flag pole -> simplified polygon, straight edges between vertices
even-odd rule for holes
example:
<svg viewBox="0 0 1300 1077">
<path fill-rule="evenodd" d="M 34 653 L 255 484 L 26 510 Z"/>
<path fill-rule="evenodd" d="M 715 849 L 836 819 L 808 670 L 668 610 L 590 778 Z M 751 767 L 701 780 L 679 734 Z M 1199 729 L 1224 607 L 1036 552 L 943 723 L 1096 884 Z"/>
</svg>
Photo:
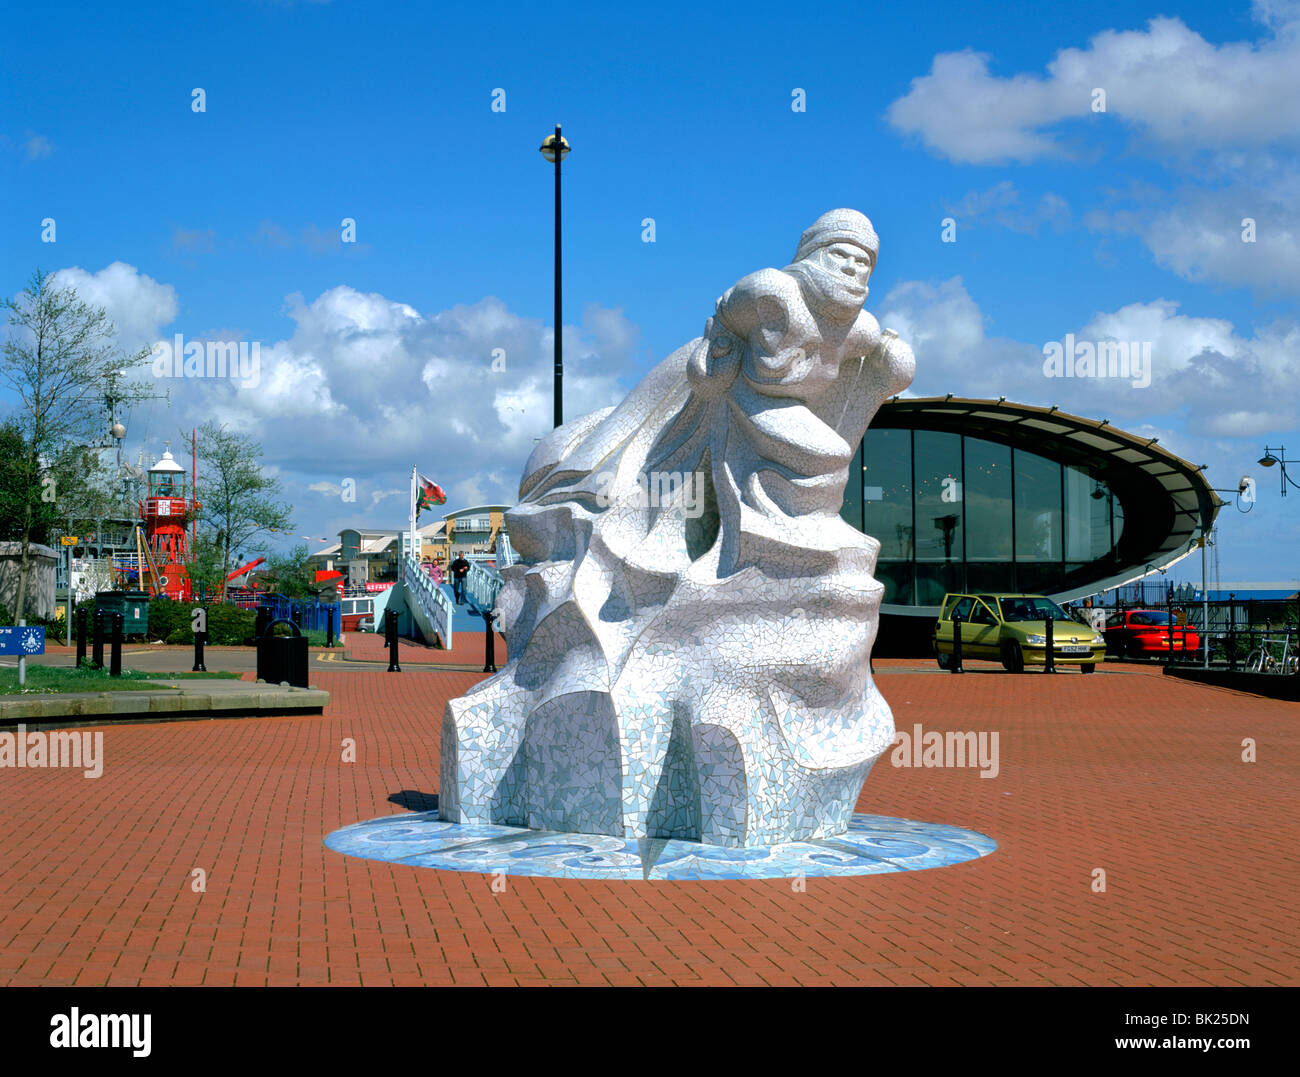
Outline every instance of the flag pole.
<svg viewBox="0 0 1300 1077">
<path fill-rule="evenodd" d="M 420 554 L 416 547 L 417 466 L 412 467 L 409 504 L 409 554 L 419 560 Z"/>
</svg>

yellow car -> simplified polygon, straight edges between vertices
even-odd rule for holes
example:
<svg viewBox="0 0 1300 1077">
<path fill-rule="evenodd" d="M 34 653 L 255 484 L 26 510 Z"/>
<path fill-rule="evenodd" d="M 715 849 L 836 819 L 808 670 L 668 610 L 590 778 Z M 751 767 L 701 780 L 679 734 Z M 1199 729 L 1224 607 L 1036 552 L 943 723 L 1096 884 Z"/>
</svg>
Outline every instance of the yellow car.
<svg viewBox="0 0 1300 1077">
<path fill-rule="evenodd" d="M 1040 595 L 1010 594 L 970 594 L 950 593 L 945 595 L 939 620 L 935 624 L 932 642 L 939 666 L 945 670 L 952 667 L 954 615 L 961 615 L 962 658 L 998 659 L 1009 672 L 1020 673 L 1026 665 L 1044 666 L 1046 657 L 1046 617 L 1053 617 L 1053 656 L 1055 665 L 1078 665 L 1083 673 L 1091 673 L 1104 658 L 1106 646 L 1104 637 L 1093 629 L 1074 620 L 1052 600 Z"/>
</svg>

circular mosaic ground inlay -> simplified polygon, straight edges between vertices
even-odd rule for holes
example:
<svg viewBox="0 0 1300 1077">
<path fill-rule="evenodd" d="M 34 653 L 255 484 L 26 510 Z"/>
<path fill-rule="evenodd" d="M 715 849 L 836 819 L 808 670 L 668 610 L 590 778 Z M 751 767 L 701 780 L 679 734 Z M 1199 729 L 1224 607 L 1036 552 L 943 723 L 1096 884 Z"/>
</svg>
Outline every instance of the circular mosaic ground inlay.
<svg viewBox="0 0 1300 1077">
<path fill-rule="evenodd" d="M 855 813 L 847 833 L 832 838 L 786 843 L 768 847 L 737 849 L 675 839 L 627 839 L 613 836 L 549 832 L 506 826 L 444 822 L 433 811 L 372 819 L 337 830 L 324 839 L 326 847 L 343 854 L 418 867 L 471 872 L 602 880 L 709 880 L 861 875 L 920 870 L 956 864 L 988 855 L 996 849 L 996 842 L 981 833 L 943 824 Z"/>
</svg>

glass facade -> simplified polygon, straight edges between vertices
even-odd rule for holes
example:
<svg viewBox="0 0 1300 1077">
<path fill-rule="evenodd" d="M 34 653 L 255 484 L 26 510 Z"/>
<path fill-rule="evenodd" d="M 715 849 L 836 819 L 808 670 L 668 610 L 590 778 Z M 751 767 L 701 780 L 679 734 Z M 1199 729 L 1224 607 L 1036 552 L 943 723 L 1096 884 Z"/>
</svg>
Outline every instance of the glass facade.
<svg viewBox="0 0 1300 1077">
<path fill-rule="evenodd" d="M 1113 563 L 1124 520 L 1119 502 L 1105 483 L 1086 469 L 984 439 L 933 430 L 868 429 L 857 461 L 862 487 L 846 495 L 844 517 L 882 543 L 876 576 L 886 587 L 885 604 L 937 606 L 946 591 L 1059 592 L 1075 582 L 1104 576 Z"/>
</svg>

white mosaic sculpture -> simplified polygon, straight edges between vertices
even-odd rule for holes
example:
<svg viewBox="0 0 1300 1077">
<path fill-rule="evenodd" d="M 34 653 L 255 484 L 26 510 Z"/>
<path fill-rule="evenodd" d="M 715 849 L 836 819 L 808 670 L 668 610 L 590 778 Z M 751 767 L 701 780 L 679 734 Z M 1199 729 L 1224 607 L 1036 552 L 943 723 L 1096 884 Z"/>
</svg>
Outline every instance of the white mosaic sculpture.
<svg viewBox="0 0 1300 1077">
<path fill-rule="evenodd" d="M 872 577 L 879 545 L 839 516 L 855 450 L 879 404 L 910 384 L 915 364 L 909 347 L 862 309 L 879 245 L 869 219 L 854 210 L 834 210 L 804 232 L 792 266 L 749 274 L 721 297 L 703 333 L 654 368 L 621 404 L 565 424 L 540 441 L 525 467 L 519 501 L 505 522 L 522 562 L 506 570 L 499 603 L 510 659 L 501 672 L 447 705 L 443 721 L 439 812 L 443 820 L 642 838 L 685 838 L 724 846 L 757 846 L 844 833 L 871 764 L 895 739 L 892 715 L 870 676 L 869 661 L 883 589 Z"/>
</svg>

